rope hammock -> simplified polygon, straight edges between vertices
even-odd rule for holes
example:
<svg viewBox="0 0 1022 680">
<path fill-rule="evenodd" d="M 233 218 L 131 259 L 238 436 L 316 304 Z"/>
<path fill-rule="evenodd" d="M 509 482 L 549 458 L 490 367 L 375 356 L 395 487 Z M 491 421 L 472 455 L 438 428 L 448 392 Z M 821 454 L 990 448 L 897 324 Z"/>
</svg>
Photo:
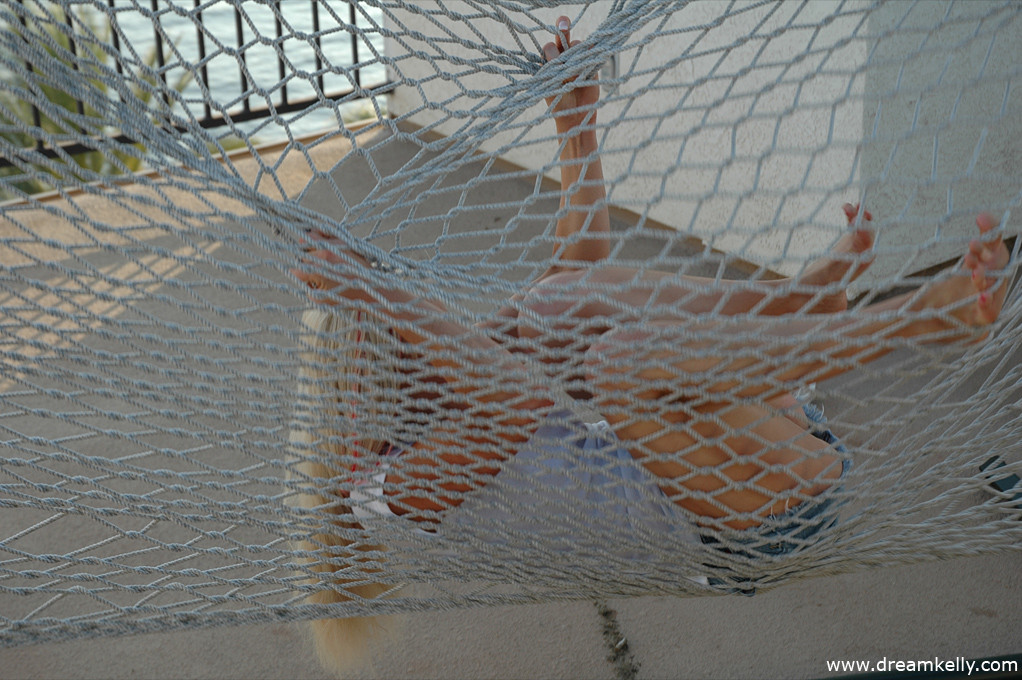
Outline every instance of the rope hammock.
<svg viewBox="0 0 1022 680">
<path fill-rule="evenodd" d="M 0 7 L 0 261 L 3 370 L 0 410 L 0 639 L 7 644 L 239 623 L 319 619 L 611 595 L 752 593 L 801 578 L 1020 548 L 1022 529 L 1011 475 L 1022 474 L 1022 296 L 1011 286 L 1020 186 L 1022 4 L 1009 1 L 968 3 L 577 1 L 278 3 L 25 0 Z M 582 110 L 578 129 L 595 140 L 595 152 L 574 157 L 556 119 L 587 80 L 600 83 L 600 103 Z M 993 247 L 978 288 L 936 305 L 928 291 L 960 291 L 970 276 L 958 263 L 976 238 Z M 563 12 L 578 44 L 544 57 Z M 976 329 L 969 316 L 993 296 L 1000 315 Z M 238 27 L 238 47 L 208 20 L 220 10 Z M 812 263 L 831 257 L 837 274 L 821 283 Z M 873 235 L 869 251 L 842 247 L 853 233 Z M 300 132 L 313 119 L 332 127 L 317 138 Z M 244 74 L 238 89 L 214 81 L 227 71 Z M 359 127 L 344 124 L 359 105 L 372 115 Z M 607 257 L 576 257 L 595 243 Z"/>
</svg>

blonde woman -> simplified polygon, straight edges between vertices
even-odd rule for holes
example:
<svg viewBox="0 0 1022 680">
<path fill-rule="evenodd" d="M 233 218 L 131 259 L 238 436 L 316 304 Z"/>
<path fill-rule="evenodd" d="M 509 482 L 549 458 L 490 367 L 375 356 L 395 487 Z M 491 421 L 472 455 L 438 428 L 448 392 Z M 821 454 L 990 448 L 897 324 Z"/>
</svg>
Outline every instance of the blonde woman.
<svg viewBox="0 0 1022 680">
<path fill-rule="evenodd" d="M 997 220 L 984 212 L 976 220 L 980 236 L 971 242 L 958 274 L 933 281 L 921 289 L 839 316 L 822 316 L 848 307 L 844 294 L 830 291 L 858 275 L 867 265 L 874 235 L 864 225 L 871 215 L 847 204 L 844 209 L 852 227 L 831 257 L 808 267 L 796 282 L 708 282 L 671 273 L 611 266 L 586 267 L 609 256 L 609 224 L 595 130 L 599 93 L 597 85 L 583 80 L 571 91 L 548 101 L 562 146 L 562 215 L 556 226 L 555 266 L 529 285 L 489 323 L 469 328 L 449 319 L 440 301 L 423 301 L 398 288 L 368 287 L 370 261 L 340 248 L 325 232 L 310 233 L 310 265 L 294 272 L 320 302 L 336 305 L 318 318 L 342 318 L 359 309 L 387 330 L 377 338 L 362 338 L 363 351 L 428 355 L 436 371 L 415 376 L 421 384 L 402 387 L 432 402 L 432 420 L 449 424 L 414 441 L 374 441 L 369 448 L 386 461 L 375 497 L 357 496 L 369 511 L 400 517 L 440 532 L 466 498 L 478 493 L 515 455 L 544 447 L 531 440 L 559 435 L 586 442 L 564 448 L 564 457 L 585 456 L 587 448 L 618 448 L 634 462 L 622 489 L 644 476 L 693 528 L 742 532 L 753 538 L 750 552 L 796 548 L 832 517 L 822 515 L 825 493 L 843 473 L 846 458 L 819 418 L 792 395 L 799 384 L 827 379 L 886 354 L 894 337 L 941 343 L 976 337 L 972 331 L 996 321 L 1007 292 L 1002 276 L 1010 255 L 995 231 Z M 541 370 L 585 375 L 571 395 L 602 415 L 606 424 L 566 426 L 561 397 L 522 377 L 536 374 L 531 362 L 542 362 Z M 567 17 L 560 18 L 558 38 L 544 47 L 547 60 L 554 60 L 573 44 Z M 309 475 L 338 480 L 344 473 L 327 466 Z M 554 329 L 577 340 L 568 344 L 545 334 Z M 457 432 L 469 411 L 475 430 Z M 695 321 L 694 316 L 716 310 L 715 321 Z M 339 643 L 336 636 L 323 642 L 329 655 Z M 318 539 L 326 546 L 341 544 L 326 533 Z M 309 497 L 311 504 L 329 505 L 330 497 Z M 520 351 L 523 345 L 547 348 L 539 354 Z M 614 304 L 596 301 L 593 292 L 603 292 Z M 343 374 L 346 358 L 338 357 L 333 366 Z M 650 308 L 664 311 L 654 319 L 643 315 Z M 784 325 L 770 318 L 789 315 Z"/>
</svg>

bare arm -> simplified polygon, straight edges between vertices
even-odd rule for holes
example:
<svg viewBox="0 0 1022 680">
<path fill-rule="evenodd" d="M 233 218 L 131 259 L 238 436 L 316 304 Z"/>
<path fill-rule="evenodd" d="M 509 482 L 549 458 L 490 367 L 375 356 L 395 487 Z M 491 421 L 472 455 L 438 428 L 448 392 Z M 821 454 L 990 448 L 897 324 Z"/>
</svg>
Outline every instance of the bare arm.
<svg viewBox="0 0 1022 680">
<path fill-rule="evenodd" d="M 511 354 L 479 328 L 467 326 L 445 317 L 442 303 L 420 299 L 399 288 L 359 286 L 354 281 L 365 281 L 359 271 L 369 263 L 356 254 L 324 248 L 309 251 L 309 257 L 335 264 L 348 276 L 343 280 L 332 279 L 312 270 L 294 269 L 295 276 L 317 291 L 317 301 L 342 306 L 347 301 L 366 303 L 399 337 L 409 354 L 418 355 L 422 365 L 402 391 L 410 400 L 417 400 L 414 415 L 430 420 L 429 434 L 413 444 L 407 454 L 392 461 L 387 483 L 398 486 L 390 495 L 392 509 L 398 514 L 420 511 L 440 511 L 460 504 L 465 492 L 484 486 L 488 478 L 500 469 L 494 464 L 515 454 L 519 446 L 530 438 L 553 401 L 548 398 L 547 386 L 528 380 L 530 372 L 520 355 Z M 329 240 L 325 234 L 315 232 L 311 238 L 321 242 Z"/>
</svg>

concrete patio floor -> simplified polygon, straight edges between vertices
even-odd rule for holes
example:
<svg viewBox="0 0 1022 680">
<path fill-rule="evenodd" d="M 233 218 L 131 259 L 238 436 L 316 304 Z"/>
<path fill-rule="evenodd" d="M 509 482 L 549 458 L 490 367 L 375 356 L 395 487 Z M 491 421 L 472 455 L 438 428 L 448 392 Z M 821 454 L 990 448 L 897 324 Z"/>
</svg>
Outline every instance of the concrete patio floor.
<svg viewBox="0 0 1022 680">
<path fill-rule="evenodd" d="M 921 660 L 999 656 L 1018 653 L 1022 603 L 1022 558 L 1018 554 L 956 560 L 803 581 L 752 597 L 692 598 L 650 597 L 611 600 L 605 604 L 616 613 L 616 628 L 628 644 L 622 661 L 609 660 L 618 641 L 608 641 L 604 635 L 607 619 L 592 602 L 558 603 L 425 613 L 402 617 L 394 637 L 370 650 L 371 665 L 351 673 L 351 678 L 803 678 L 836 677 L 826 669 L 828 660 Z M 176 632 L 31 646 L 0 651 L 5 678 L 31 680 L 46 678 L 277 679 L 326 679 L 331 677 L 318 666 L 311 644 L 301 624 L 277 624 Z"/>
</svg>

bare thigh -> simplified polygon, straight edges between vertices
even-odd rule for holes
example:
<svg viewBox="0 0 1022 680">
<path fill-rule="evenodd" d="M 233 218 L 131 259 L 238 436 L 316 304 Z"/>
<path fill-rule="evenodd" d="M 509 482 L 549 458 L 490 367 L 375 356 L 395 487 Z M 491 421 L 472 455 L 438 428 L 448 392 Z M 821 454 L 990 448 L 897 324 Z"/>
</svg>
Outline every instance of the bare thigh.
<svg viewBox="0 0 1022 680">
<path fill-rule="evenodd" d="M 676 357 L 648 356 L 634 348 L 627 357 L 606 351 L 620 331 L 609 331 L 586 353 L 585 362 L 594 404 L 629 449 L 633 457 L 658 478 L 661 489 L 681 508 L 741 530 L 761 523 L 755 518 L 779 514 L 826 490 L 841 473 L 841 462 L 825 442 L 813 435 L 789 410 L 798 403 L 787 393 L 759 403 L 745 399 L 737 402 L 705 390 L 698 382 L 701 360 L 692 360 L 679 348 Z M 691 367 L 691 376 L 676 369 L 669 374 L 647 363 L 650 358 L 679 367 Z"/>
</svg>

